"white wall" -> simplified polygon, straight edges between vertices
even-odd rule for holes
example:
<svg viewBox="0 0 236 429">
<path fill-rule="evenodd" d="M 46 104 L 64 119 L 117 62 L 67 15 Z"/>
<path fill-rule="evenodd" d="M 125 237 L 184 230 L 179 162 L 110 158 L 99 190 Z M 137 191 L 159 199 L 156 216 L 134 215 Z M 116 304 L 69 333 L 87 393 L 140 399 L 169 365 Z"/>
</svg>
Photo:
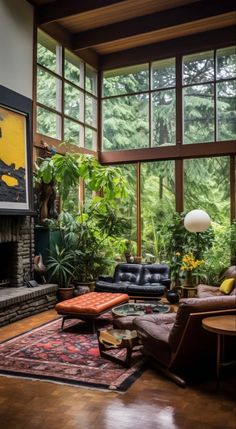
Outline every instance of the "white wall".
<svg viewBox="0 0 236 429">
<path fill-rule="evenodd" d="M 29 3 L 24 0 L 0 0 L 0 84 L 25 96 L 32 99 L 33 58 L 33 8 Z"/>
</svg>

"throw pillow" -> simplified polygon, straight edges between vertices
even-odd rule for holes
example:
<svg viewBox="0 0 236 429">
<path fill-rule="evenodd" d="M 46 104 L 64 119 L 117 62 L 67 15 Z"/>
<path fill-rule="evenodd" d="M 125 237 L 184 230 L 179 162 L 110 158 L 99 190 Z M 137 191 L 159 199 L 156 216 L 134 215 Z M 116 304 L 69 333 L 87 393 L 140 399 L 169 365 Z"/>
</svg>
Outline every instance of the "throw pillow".
<svg viewBox="0 0 236 429">
<path fill-rule="evenodd" d="M 230 279 L 225 279 L 221 284 L 220 289 L 219 287 L 220 292 L 224 293 L 225 294 L 230 294 L 234 286 L 235 279 L 233 278 L 228 278 Z"/>
</svg>

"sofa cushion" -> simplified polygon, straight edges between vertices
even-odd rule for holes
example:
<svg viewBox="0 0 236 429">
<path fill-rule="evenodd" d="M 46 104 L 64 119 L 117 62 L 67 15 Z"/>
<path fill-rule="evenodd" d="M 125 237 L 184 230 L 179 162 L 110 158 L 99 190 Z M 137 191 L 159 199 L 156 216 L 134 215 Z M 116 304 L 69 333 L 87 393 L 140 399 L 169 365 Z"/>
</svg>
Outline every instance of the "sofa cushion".
<svg viewBox="0 0 236 429">
<path fill-rule="evenodd" d="M 131 283 L 140 284 L 142 268 L 142 265 L 138 264 L 124 264 L 120 263 L 122 264 L 117 264 L 114 275 L 114 283 L 127 282 Z"/>
<path fill-rule="evenodd" d="M 143 266 L 142 279 L 142 284 L 148 284 L 148 285 L 153 283 L 158 284 L 162 283 L 163 280 L 168 280 L 169 278 L 169 268 L 167 265 L 163 264 L 148 264 Z"/>
<path fill-rule="evenodd" d="M 224 295 L 220 292 L 218 287 L 204 284 L 199 284 L 197 287 L 197 295 L 199 298 L 203 298 L 212 296 L 212 297 L 216 296 L 220 296 Z"/>
<path fill-rule="evenodd" d="M 98 281 L 96 282 L 95 291 L 98 292 L 119 292 L 124 293 L 122 292 L 128 293 L 126 292 L 127 290 L 128 284 L 124 282 L 125 283 L 118 283 L 116 284 L 104 281 Z"/>
<path fill-rule="evenodd" d="M 143 293 L 146 297 L 147 295 L 154 296 L 161 296 L 165 293 L 166 289 L 165 286 L 163 286 L 159 284 L 146 284 L 144 285 L 139 285 L 141 286 L 133 285 L 128 285 L 127 288 L 127 293 L 131 295 L 143 295 Z"/>
</svg>

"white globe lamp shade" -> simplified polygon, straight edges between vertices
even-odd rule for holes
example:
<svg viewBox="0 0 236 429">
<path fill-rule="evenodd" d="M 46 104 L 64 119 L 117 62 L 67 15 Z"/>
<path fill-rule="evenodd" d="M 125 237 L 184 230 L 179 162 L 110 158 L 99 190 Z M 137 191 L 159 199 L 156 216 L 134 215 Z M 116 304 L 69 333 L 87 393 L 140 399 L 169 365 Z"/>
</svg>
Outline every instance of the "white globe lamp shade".
<svg viewBox="0 0 236 429">
<path fill-rule="evenodd" d="M 203 232 L 207 230 L 211 223 L 211 221 L 210 217 L 205 211 L 197 209 L 196 209 L 194 210 L 193 210 L 188 213 L 187 214 L 184 219 L 184 225 L 186 229 L 190 232 Z"/>
</svg>

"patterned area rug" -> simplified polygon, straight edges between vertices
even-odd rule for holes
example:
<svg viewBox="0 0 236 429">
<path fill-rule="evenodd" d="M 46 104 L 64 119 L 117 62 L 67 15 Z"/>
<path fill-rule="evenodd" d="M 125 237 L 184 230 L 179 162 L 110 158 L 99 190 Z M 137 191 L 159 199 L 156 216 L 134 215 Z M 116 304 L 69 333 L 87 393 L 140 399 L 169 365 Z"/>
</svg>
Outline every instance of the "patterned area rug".
<svg viewBox="0 0 236 429">
<path fill-rule="evenodd" d="M 67 321 L 65 332 L 60 331 L 61 323 L 61 319 L 57 319 L 36 328 L 25 333 L 5 341 L 0 344 L 0 374 L 11 375 L 36 379 L 44 380 L 108 390 L 125 391 L 141 374 L 144 368 L 144 362 L 142 356 L 138 351 L 133 353 L 132 360 L 132 367 L 127 369 L 118 364 L 100 357 L 98 345 L 97 334 L 91 334 L 85 323 L 77 320 Z M 105 315 L 96 321 L 97 328 L 101 328 L 109 326 L 109 315 Z M 115 350 L 116 355 L 122 358 L 125 350 Z"/>
</svg>

